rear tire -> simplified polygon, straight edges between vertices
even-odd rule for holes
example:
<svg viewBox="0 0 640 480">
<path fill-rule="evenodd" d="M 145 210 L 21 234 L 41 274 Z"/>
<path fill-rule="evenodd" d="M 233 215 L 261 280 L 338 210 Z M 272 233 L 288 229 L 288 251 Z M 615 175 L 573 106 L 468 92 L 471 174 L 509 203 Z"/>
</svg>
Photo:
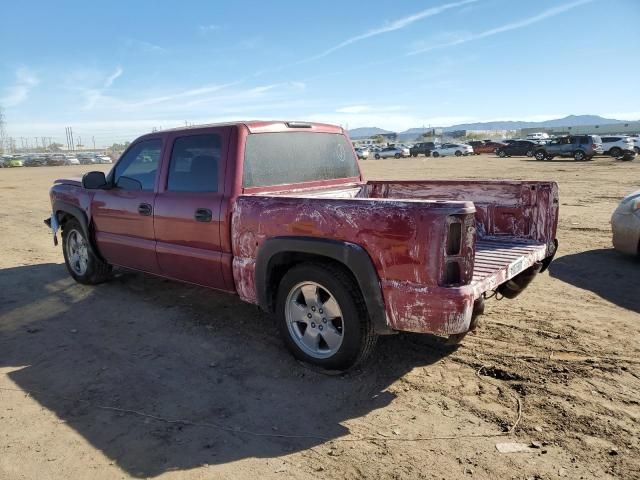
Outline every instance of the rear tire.
<svg viewBox="0 0 640 480">
<path fill-rule="evenodd" d="M 505 158 L 507 155 L 505 151 L 501 150 L 497 151 L 497 153 L 498 157 L 503 158 Z"/>
<path fill-rule="evenodd" d="M 402 156 L 398 153 L 396 153 L 395 155 L 394 153 L 394 158 L 398 159 Z"/>
<path fill-rule="evenodd" d="M 534 156 L 537 161 L 542 161 L 546 159 L 547 157 L 546 153 L 542 150 L 539 150 L 535 152 Z"/>
<path fill-rule="evenodd" d="M 529 157 L 533 157 L 533 152 L 534 154 L 533 150 L 530 150 L 526 152 L 526 156 Z"/>
<path fill-rule="evenodd" d="M 380 155 L 376 153 L 374 156 L 375 159 L 378 160 L 380 159 Z"/>
<path fill-rule="evenodd" d="M 458 150 L 455 152 L 455 156 L 460 157 L 458 156 L 462 156 L 462 152 Z"/>
<path fill-rule="evenodd" d="M 112 267 L 92 253 L 89 242 L 79 222 L 75 219 L 71 219 L 64 224 L 62 234 L 62 248 L 66 267 L 70 275 L 79 283 L 93 285 L 101 283 L 109 279 Z"/>
<path fill-rule="evenodd" d="M 345 269 L 333 264 L 303 263 L 290 269 L 281 280 L 276 299 L 276 312 L 279 329 L 285 344 L 292 354 L 299 360 L 328 369 L 345 370 L 364 362 L 371 354 L 375 346 L 377 339 L 361 293 L 355 282 Z"/>
<path fill-rule="evenodd" d="M 437 152 L 432 152 L 432 156 L 435 158 L 439 157 L 441 155 Z"/>
<path fill-rule="evenodd" d="M 622 151 L 620 148 L 616 147 L 613 148 L 609 150 L 611 151 L 608 152 L 610 156 L 618 158 L 616 157 L 619 157 L 621 155 Z"/>
</svg>

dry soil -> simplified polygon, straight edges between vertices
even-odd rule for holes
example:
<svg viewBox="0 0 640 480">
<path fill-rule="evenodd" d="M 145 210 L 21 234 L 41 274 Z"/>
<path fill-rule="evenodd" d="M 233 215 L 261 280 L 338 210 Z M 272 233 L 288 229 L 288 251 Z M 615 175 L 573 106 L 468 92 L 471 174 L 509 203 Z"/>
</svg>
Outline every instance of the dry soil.
<svg viewBox="0 0 640 480">
<path fill-rule="evenodd" d="M 79 175 L 92 166 L 1 169 L 0 174 L 0 230 L 3 238 L 0 259 L 0 479 L 104 479 L 137 478 L 188 479 L 391 478 L 584 479 L 640 478 L 640 262 L 611 250 L 609 216 L 623 195 L 640 188 L 640 161 L 621 163 L 603 157 L 592 162 L 552 161 L 482 157 L 364 161 L 364 171 L 370 179 L 493 178 L 556 180 L 560 186 L 559 254 L 552 265 L 516 300 L 490 301 L 480 329 L 456 349 L 434 336 L 403 334 L 382 338 L 371 362 L 361 370 L 344 375 L 325 375 L 297 363 L 284 349 L 271 318 L 234 297 L 136 273 L 121 272 L 110 282 L 93 288 L 73 283 L 62 264 L 62 256 L 42 222 L 49 212 L 48 188 L 54 178 Z M 532 445 L 523 453 L 500 453 L 495 445 L 514 442 Z"/>
</svg>

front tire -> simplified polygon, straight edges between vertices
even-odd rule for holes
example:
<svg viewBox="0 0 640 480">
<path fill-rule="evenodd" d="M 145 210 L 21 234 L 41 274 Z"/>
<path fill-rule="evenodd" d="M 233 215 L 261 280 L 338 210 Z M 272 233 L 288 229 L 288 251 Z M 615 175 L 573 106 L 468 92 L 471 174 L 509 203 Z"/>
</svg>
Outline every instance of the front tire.
<svg viewBox="0 0 640 480">
<path fill-rule="evenodd" d="M 578 150 L 574 152 L 573 157 L 575 161 L 581 161 L 585 160 L 586 156 L 584 152 L 580 150 Z"/>
<path fill-rule="evenodd" d="M 432 156 L 435 158 L 439 157 L 441 155 L 437 152 L 432 152 Z"/>
<path fill-rule="evenodd" d="M 458 156 L 462 156 L 462 152 L 458 150 L 458 151 L 455 152 L 455 156 L 460 157 Z"/>
<path fill-rule="evenodd" d="M 397 159 L 398 159 L 402 156 L 398 153 L 397 153 L 393 155 L 395 156 L 394 157 Z"/>
<path fill-rule="evenodd" d="M 96 256 L 92 251 L 90 247 L 89 242 L 80 224 L 77 220 L 73 219 L 66 222 L 63 227 L 62 236 L 62 246 L 66 267 L 70 275 L 79 283 L 93 285 L 101 283 L 105 281 L 109 278 L 111 271 L 111 266 Z"/>
<path fill-rule="evenodd" d="M 500 149 L 497 153 L 498 157 L 503 158 L 505 158 L 507 155 L 505 151 L 501 150 Z"/>
<path fill-rule="evenodd" d="M 539 150 L 535 152 L 534 156 L 537 161 L 542 161 L 546 159 L 547 157 L 546 153 L 542 150 Z"/>
<path fill-rule="evenodd" d="M 374 156 L 375 159 L 378 160 L 380 159 L 380 155 L 376 153 Z"/>
<path fill-rule="evenodd" d="M 279 329 L 287 348 L 299 360 L 328 369 L 345 370 L 353 367 L 365 361 L 373 351 L 377 338 L 370 320 L 360 291 L 352 278 L 343 268 L 330 264 L 304 263 L 291 268 L 283 277 L 278 290 L 276 304 L 276 312 Z"/>
</svg>

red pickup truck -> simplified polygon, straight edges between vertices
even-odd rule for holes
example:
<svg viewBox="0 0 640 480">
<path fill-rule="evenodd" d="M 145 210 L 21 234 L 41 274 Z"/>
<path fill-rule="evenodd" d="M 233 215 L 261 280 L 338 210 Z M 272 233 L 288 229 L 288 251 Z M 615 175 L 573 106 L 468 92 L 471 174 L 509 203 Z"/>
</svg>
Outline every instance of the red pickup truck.
<svg viewBox="0 0 640 480">
<path fill-rule="evenodd" d="M 108 174 L 90 171 L 80 179 L 58 179 L 50 190 L 53 214 L 46 222 L 55 232 L 61 227 L 64 258 L 70 275 L 80 283 L 93 284 L 107 280 L 114 265 L 233 293 L 275 315 L 286 345 L 297 358 L 326 368 L 346 369 L 362 361 L 371 353 L 378 335 L 407 331 L 447 335 L 456 340 L 475 327 L 487 296 L 516 297 L 551 261 L 557 248 L 558 190 L 554 182 L 514 181 L 364 181 L 350 140 L 341 127 L 315 123 L 254 121 L 200 126 L 150 133 L 132 143 Z"/>
</svg>

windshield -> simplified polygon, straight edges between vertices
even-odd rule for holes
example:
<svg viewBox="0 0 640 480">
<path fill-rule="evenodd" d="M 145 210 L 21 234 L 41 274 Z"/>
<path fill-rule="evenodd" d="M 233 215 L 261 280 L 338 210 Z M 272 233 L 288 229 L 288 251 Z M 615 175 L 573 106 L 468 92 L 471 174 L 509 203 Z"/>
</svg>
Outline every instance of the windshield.
<svg viewBox="0 0 640 480">
<path fill-rule="evenodd" d="M 243 187 L 253 187 L 279 185 L 323 180 L 359 177 L 360 173 L 351 145 L 345 136 L 340 134 L 309 132 L 280 132 L 278 133 L 265 133 L 249 135 L 246 140 L 243 179 Z"/>
</svg>

